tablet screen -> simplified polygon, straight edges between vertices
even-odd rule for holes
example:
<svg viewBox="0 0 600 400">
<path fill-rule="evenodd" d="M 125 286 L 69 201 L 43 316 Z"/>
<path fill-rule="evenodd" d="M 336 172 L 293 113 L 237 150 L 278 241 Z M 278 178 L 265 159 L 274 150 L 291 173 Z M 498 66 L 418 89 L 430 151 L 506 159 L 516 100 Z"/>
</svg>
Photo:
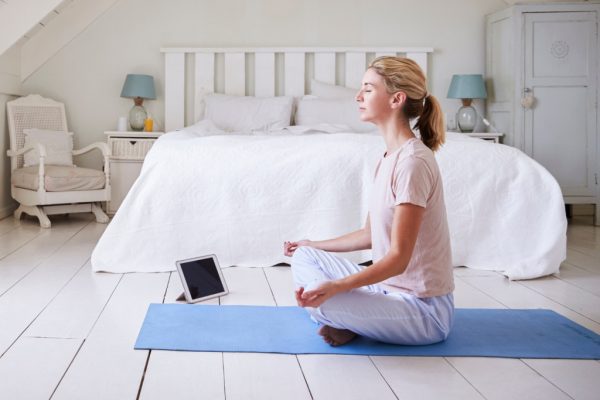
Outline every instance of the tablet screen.
<svg viewBox="0 0 600 400">
<path fill-rule="evenodd" d="M 226 291 L 225 290 L 217 269 L 217 268 L 212 257 L 202 259 L 189 261 L 180 263 L 181 270 L 185 278 L 192 299 L 201 298 Z"/>
</svg>

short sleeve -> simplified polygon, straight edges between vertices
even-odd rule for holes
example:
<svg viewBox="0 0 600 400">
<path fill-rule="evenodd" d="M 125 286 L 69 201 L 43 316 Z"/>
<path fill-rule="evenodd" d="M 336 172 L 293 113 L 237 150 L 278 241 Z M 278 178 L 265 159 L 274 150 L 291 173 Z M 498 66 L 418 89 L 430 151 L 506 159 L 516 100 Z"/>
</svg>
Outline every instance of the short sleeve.
<svg viewBox="0 0 600 400">
<path fill-rule="evenodd" d="M 410 156 L 402 160 L 399 160 L 394 172 L 394 178 L 392 182 L 392 191 L 395 197 L 395 205 L 406 203 L 410 203 L 425 208 L 430 197 L 433 187 L 433 176 L 426 162 L 420 157 Z"/>
</svg>

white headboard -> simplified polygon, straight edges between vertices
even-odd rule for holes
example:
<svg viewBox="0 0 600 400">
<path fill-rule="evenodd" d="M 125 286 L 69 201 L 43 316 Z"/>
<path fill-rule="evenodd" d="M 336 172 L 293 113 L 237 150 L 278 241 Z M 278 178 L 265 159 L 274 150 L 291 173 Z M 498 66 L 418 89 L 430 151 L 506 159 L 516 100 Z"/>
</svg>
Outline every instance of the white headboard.
<svg viewBox="0 0 600 400">
<path fill-rule="evenodd" d="M 428 53 L 434 52 L 432 48 L 397 48 L 393 47 L 377 48 L 331 47 L 333 48 L 162 48 L 160 52 L 165 53 L 165 128 L 167 132 L 180 128 L 195 122 L 200 118 L 202 110 L 200 98 L 203 94 L 215 92 L 234 95 L 273 96 L 279 95 L 302 96 L 308 92 L 311 79 L 358 89 L 365 70 L 369 62 L 377 56 L 390 55 L 406 57 L 415 60 L 427 75 Z"/>
</svg>

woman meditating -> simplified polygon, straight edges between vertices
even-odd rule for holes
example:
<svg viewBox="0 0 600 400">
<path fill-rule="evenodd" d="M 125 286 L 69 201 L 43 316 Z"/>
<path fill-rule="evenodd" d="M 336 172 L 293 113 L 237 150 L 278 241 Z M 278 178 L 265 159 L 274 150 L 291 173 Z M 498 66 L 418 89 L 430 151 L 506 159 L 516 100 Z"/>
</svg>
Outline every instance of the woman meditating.
<svg viewBox="0 0 600 400">
<path fill-rule="evenodd" d="M 332 346 L 346 344 L 358 334 L 384 342 L 408 345 L 429 344 L 445 340 L 451 328 L 454 314 L 453 293 L 454 287 L 449 233 L 440 172 L 433 153 L 444 141 L 444 123 L 438 101 L 427 92 L 425 76 L 419 66 L 409 58 L 379 57 L 372 62 L 364 75 L 361 89 L 356 96 L 362 120 L 376 124 L 385 141 L 387 150 L 378 162 L 371 191 L 369 211 L 364 228 L 334 239 L 319 241 L 304 240 L 284 243 L 284 255 L 293 256 L 291 266 L 296 288 L 296 299 L 299 306 L 307 308 L 313 319 L 322 325 L 317 332 Z M 373 265 L 364 267 L 330 253 L 354 251 L 372 248 Z M 409 121 L 418 118 L 414 128 L 420 132 L 420 140 L 412 130 Z"/>
</svg>

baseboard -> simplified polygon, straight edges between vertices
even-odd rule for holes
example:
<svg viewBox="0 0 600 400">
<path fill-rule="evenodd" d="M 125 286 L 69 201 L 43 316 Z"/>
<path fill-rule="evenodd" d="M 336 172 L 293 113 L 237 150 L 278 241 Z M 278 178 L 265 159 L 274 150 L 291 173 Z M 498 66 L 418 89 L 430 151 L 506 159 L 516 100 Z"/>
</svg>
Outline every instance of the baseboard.
<svg viewBox="0 0 600 400">
<path fill-rule="evenodd" d="M 0 219 L 6 218 L 7 217 L 13 214 L 14 210 L 18 207 L 17 206 L 16 204 L 11 204 L 13 205 L 10 205 L 3 207 L 0 208 Z"/>
<path fill-rule="evenodd" d="M 595 205 L 593 204 L 573 204 L 572 207 L 572 215 L 575 216 L 593 216 L 595 213 Z"/>
</svg>

